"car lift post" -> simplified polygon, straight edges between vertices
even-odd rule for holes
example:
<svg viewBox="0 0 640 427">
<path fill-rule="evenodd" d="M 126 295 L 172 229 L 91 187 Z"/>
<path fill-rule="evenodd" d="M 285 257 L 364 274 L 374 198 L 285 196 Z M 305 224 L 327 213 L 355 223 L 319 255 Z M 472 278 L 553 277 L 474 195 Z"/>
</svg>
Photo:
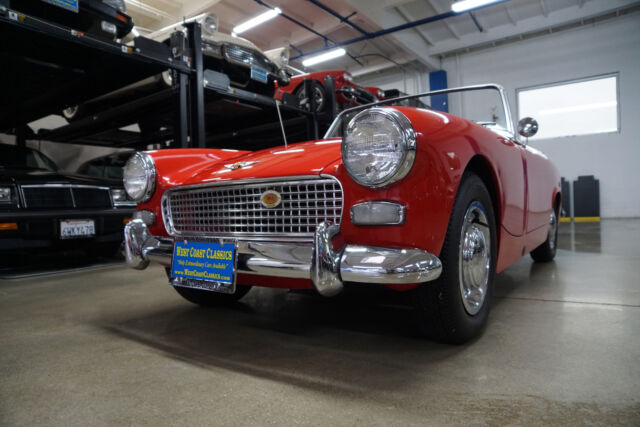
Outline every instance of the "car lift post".
<svg viewBox="0 0 640 427">
<path fill-rule="evenodd" d="M 190 76 L 189 80 L 190 116 L 189 114 L 190 142 L 189 147 L 205 148 L 206 144 L 205 138 L 204 113 L 204 96 L 202 42 L 202 34 L 201 25 L 196 22 L 191 22 L 186 25 L 189 50 L 192 60 L 192 66 L 193 70 Z"/>
<path fill-rule="evenodd" d="M 171 70 L 174 89 L 176 90 L 177 107 L 174 116 L 174 142 L 178 148 L 189 148 L 188 104 L 187 102 L 188 92 L 188 84 L 191 73 L 175 70 Z M 171 56 L 173 61 L 185 61 L 186 56 L 186 41 L 183 32 L 176 31 L 171 34 L 170 40 Z"/>
</svg>

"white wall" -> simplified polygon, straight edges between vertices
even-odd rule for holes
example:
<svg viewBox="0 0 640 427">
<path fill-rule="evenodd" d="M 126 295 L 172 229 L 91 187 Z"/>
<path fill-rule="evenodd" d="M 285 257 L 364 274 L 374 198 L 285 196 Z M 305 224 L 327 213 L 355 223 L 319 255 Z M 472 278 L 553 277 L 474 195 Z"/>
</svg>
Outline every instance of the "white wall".
<svg viewBox="0 0 640 427">
<path fill-rule="evenodd" d="M 601 217 L 640 217 L 640 14 L 636 13 L 592 25 L 447 58 L 442 63 L 447 74 L 449 87 L 492 82 L 503 85 L 507 91 L 514 117 L 517 113 L 516 90 L 521 88 L 615 72 L 619 72 L 620 106 L 620 133 L 550 139 L 532 142 L 531 145 L 542 150 L 551 158 L 565 178 L 572 181 L 580 175 L 595 175 L 600 181 Z M 385 88 L 402 80 L 402 74 L 397 72 L 366 79 L 367 84 L 376 82 Z"/>
</svg>

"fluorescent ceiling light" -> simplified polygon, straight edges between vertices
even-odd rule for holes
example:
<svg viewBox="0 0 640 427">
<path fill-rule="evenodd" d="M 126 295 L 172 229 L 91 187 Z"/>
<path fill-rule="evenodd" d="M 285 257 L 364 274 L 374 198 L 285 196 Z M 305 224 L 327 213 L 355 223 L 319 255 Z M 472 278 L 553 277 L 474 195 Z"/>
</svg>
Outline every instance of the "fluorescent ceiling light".
<svg viewBox="0 0 640 427">
<path fill-rule="evenodd" d="M 499 1 L 500 0 L 459 0 L 461 1 L 456 1 L 452 4 L 451 8 L 454 12 L 458 13 L 466 11 L 480 7 Z"/>
<path fill-rule="evenodd" d="M 346 50 L 342 48 L 338 48 L 304 60 L 303 61 L 303 66 L 311 66 L 332 59 L 337 58 L 346 54 Z"/>
<path fill-rule="evenodd" d="M 239 34 L 259 25 L 277 16 L 282 13 L 281 9 L 276 7 L 245 22 L 234 27 L 232 33 Z"/>
</svg>

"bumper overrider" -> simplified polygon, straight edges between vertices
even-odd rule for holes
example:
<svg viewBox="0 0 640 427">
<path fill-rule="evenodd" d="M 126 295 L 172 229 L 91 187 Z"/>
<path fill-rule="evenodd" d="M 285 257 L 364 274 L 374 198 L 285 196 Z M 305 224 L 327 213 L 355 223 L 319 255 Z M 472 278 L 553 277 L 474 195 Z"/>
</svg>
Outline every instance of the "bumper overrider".
<svg viewBox="0 0 640 427">
<path fill-rule="evenodd" d="M 293 242 L 270 242 L 237 240 L 237 273 L 289 278 L 310 279 L 314 287 L 321 295 L 330 296 L 338 294 L 343 288 L 344 282 L 351 282 L 369 284 L 411 284 L 436 280 L 441 274 L 442 266 L 438 257 L 424 250 L 388 248 L 374 246 L 346 245 L 338 250 L 334 250 L 331 239 L 339 233 L 339 226 L 323 221 L 316 228 L 313 244 Z M 145 269 L 151 261 L 170 266 L 173 252 L 173 238 L 152 236 L 145 223 L 138 218 L 126 224 L 124 233 L 126 258 L 128 264 L 135 269 Z"/>
</svg>

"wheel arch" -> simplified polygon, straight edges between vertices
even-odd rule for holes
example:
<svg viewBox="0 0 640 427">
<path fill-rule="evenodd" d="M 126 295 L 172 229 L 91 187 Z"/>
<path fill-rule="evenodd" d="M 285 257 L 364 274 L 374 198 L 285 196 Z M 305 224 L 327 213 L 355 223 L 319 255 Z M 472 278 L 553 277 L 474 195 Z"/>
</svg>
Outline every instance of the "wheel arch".
<svg viewBox="0 0 640 427">
<path fill-rule="evenodd" d="M 496 221 L 497 239 L 497 244 L 498 250 L 500 245 L 500 236 L 499 229 L 501 222 L 501 217 L 502 213 L 501 208 L 501 201 L 499 196 L 500 188 L 496 173 L 488 159 L 480 154 L 476 154 L 470 159 L 463 172 L 474 172 L 483 181 L 490 195 Z"/>
</svg>

